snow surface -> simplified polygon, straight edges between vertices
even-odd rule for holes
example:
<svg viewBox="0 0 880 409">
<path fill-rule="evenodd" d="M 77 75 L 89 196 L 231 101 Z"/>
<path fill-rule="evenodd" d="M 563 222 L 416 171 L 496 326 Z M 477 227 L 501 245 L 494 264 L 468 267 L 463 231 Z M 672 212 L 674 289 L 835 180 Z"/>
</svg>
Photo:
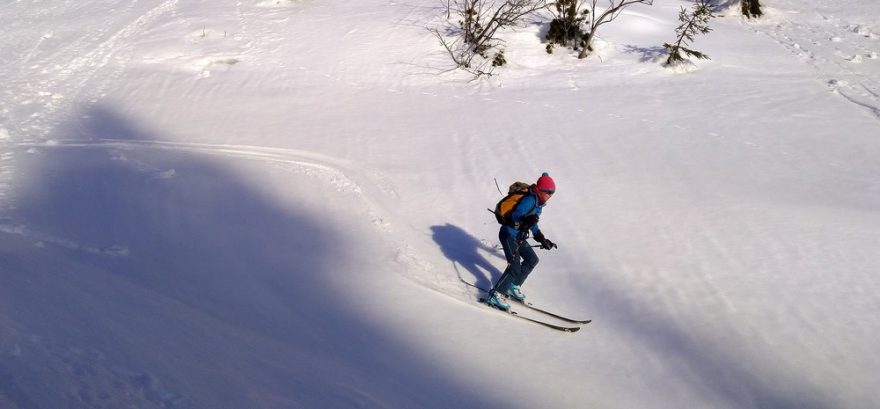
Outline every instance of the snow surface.
<svg viewBox="0 0 880 409">
<path fill-rule="evenodd" d="M 880 408 L 880 94 L 880 4 L 872 0 L 766 0 L 767 16 L 751 22 L 730 11 L 712 21 L 713 32 L 693 45 L 713 58 L 682 69 L 663 68 L 661 44 L 673 40 L 680 0 L 633 7 L 599 33 L 596 55 L 584 61 L 560 50 L 546 55 L 537 22 L 502 33 L 509 65 L 480 81 L 450 67 L 447 55 L 427 29 L 445 23 L 445 7 L 439 1 L 140 0 L 62 1 L 21 0 L 0 2 L 0 378 L 1 408 L 486 408 Z M 542 261 L 523 289 L 534 303 L 568 315 L 595 320 L 576 334 L 563 334 L 508 318 L 475 303 L 473 284 L 486 287 L 504 268 L 493 217 L 484 210 L 500 198 L 495 185 L 536 178 L 548 170 L 559 186 L 540 224 L 560 249 L 539 253 Z"/>
</svg>

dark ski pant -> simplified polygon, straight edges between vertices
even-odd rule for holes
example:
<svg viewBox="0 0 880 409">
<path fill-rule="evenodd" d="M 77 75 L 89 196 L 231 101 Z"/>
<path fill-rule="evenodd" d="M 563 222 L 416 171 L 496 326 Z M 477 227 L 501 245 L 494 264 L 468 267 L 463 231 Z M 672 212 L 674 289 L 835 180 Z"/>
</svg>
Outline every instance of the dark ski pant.
<svg viewBox="0 0 880 409">
<path fill-rule="evenodd" d="M 522 286 L 525 281 L 534 268 L 538 263 L 539 259 L 535 252 L 526 240 L 526 232 L 521 232 L 517 235 L 511 235 L 507 228 L 503 227 L 500 230 L 499 237 L 508 265 L 503 274 L 493 288 L 493 290 L 505 295 L 507 290 L 512 284 Z"/>
</svg>

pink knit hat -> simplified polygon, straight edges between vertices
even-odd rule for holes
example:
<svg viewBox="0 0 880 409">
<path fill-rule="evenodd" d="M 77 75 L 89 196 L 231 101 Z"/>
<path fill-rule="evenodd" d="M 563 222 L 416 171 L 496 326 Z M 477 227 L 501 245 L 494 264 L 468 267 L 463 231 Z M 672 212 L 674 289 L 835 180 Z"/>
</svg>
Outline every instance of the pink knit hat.
<svg viewBox="0 0 880 409">
<path fill-rule="evenodd" d="M 555 193 L 555 189 L 556 189 L 554 180 L 551 178 L 547 172 L 544 172 L 540 178 L 536 181 L 536 186 L 538 190 L 543 191 L 550 193 Z"/>
</svg>

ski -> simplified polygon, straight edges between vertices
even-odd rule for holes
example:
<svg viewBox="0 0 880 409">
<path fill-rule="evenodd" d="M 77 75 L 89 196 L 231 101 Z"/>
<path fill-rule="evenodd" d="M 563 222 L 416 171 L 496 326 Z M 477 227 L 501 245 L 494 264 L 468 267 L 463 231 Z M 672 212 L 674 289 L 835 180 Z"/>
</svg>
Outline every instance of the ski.
<svg viewBox="0 0 880 409">
<path fill-rule="evenodd" d="M 579 320 L 571 318 L 566 317 L 540 308 L 535 306 L 529 302 L 520 301 L 512 297 L 511 296 L 510 300 L 522 305 L 532 310 L 555 318 L 567 322 L 577 324 L 588 324 L 592 322 L 592 320 Z M 489 293 L 489 290 L 483 288 L 479 286 L 465 282 L 465 283 L 472 287 L 477 289 L 485 293 Z"/>
<path fill-rule="evenodd" d="M 515 302 L 520 305 L 522 305 L 532 310 L 555 318 L 564 321 L 571 323 L 578 324 L 589 324 L 593 320 L 579 320 L 570 318 L 551 312 L 542 309 L 535 306 L 529 302 L 525 301 L 521 301 L 510 296 L 509 300 Z"/>
<path fill-rule="evenodd" d="M 502 310 L 491 306 L 486 303 L 486 298 L 480 298 L 479 302 L 483 305 L 496 311 L 506 314 L 515 318 L 521 319 L 536 324 L 559 331 L 571 333 L 576 332 L 581 329 L 579 327 L 569 327 L 556 325 L 543 321 L 519 315 L 517 312 L 509 310 Z"/>
</svg>

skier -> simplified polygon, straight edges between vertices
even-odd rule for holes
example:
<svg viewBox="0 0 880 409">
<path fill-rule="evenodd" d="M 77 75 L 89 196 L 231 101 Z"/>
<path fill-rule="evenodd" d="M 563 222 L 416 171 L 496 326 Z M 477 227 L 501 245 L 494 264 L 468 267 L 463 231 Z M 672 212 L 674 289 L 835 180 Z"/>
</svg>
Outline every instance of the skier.
<svg viewBox="0 0 880 409">
<path fill-rule="evenodd" d="M 525 299 L 521 286 L 537 264 L 539 260 L 533 249 L 526 241 L 531 233 L 542 249 L 549 250 L 558 246 L 546 238 L 539 228 L 538 223 L 543 208 L 555 192 L 555 183 L 548 173 L 543 173 L 536 183 L 530 186 L 528 192 L 516 205 L 510 213 L 510 222 L 501 225 L 499 236 L 508 264 L 502 275 L 493 287 L 485 303 L 501 310 L 508 310 L 511 306 L 506 302 L 505 297 L 510 296 L 521 302 Z"/>
</svg>

